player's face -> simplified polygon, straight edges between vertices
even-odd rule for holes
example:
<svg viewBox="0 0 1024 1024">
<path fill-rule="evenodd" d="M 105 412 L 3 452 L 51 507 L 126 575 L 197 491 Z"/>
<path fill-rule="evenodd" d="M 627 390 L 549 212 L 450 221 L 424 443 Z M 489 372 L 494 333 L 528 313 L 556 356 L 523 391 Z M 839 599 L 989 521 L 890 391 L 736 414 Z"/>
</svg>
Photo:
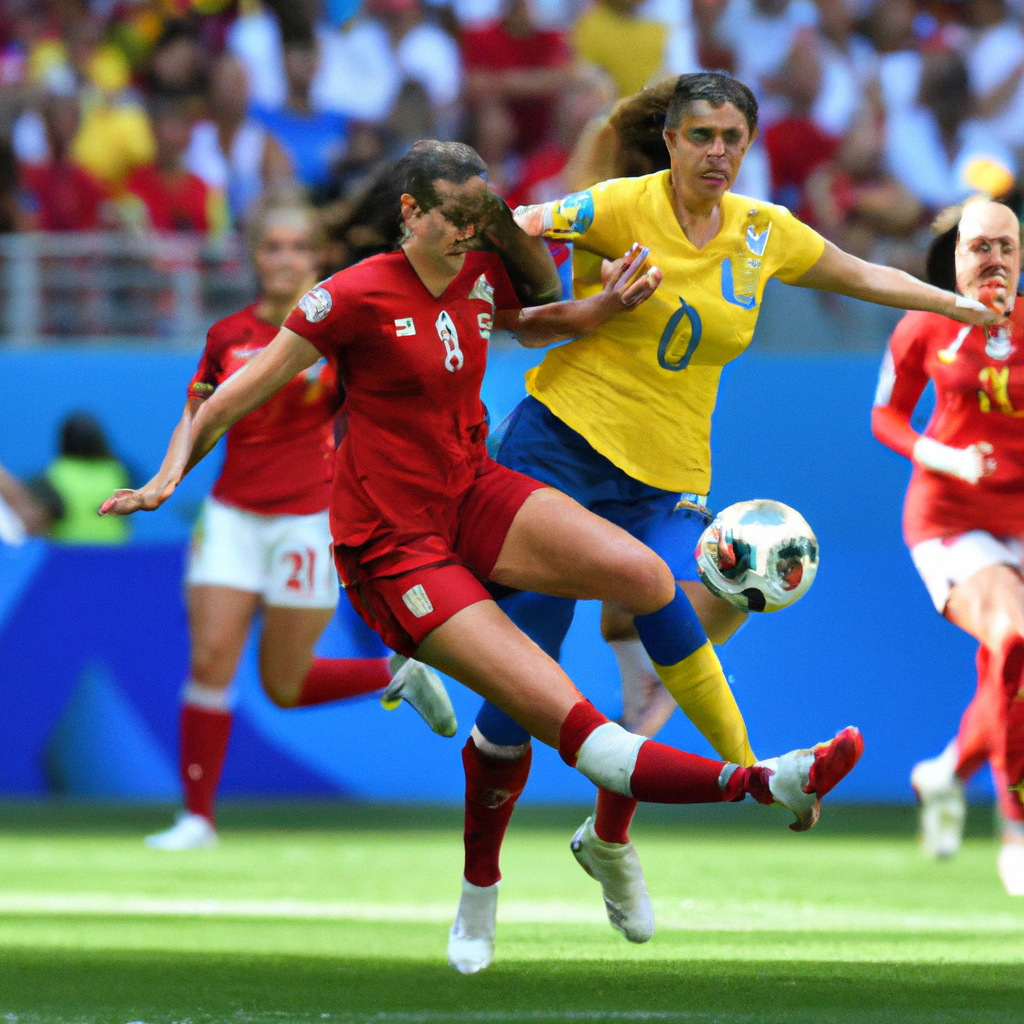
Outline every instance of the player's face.
<svg viewBox="0 0 1024 1024">
<path fill-rule="evenodd" d="M 403 216 L 407 227 L 419 246 L 425 250 L 444 257 L 462 254 L 463 250 L 459 245 L 477 234 L 473 216 L 475 211 L 482 209 L 480 200 L 487 191 L 487 185 L 483 178 L 474 176 L 461 185 L 440 179 L 434 182 L 434 188 L 441 202 L 427 211 L 423 211 L 411 196 L 403 196 Z"/>
<path fill-rule="evenodd" d="M 716 108 L 705 100 L 693 102 L 677 128 L 666 128 L 664 135 L 671 159 L 673 185 L 679 198 L 686 206 L 688 200 L 717 202 L 725 191 L 731 187 L 752 139 L 744 115 L 730 102 Z"/>
<path fill-rule="evenodd" d="M 297 217 L 293 223 L 281 222 L 267 226 L 255 248 L 254 261 L 263 294 L 272 301 L 289 301 L 295 296 L 307 290 L 316 275 L 316 253 L 311 242 L 308 226 Z"/>
<path fill-rule="evenodd" d="M 1021 270 L 1020 229 L 1016 218 L 1007 207 L 994 203 L 969 204 L 961 221 L 955 255 L 957 287 L 963 295 L 977 299 L 981 288 L 987 284 L 1001 284 L 1009 297 L 1016 293 Z"/>
</svg>

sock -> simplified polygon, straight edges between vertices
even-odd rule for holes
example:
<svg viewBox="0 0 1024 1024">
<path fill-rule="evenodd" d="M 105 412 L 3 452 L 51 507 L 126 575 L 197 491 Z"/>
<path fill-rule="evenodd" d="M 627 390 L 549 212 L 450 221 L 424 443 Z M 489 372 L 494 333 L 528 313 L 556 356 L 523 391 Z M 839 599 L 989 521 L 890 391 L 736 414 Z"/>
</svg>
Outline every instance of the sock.
<svg viewBox="0 0 1024 1024">
<path fill-rule="evenodd" d="M 636 628 L 659 677 L 687 716 L 708 740 L 719 755 L 728 761 L 746 766 L 752 765 L 756 759 L 750 746 L 744 721 L 713 647 L 707 639 L 696 613 L 682 589 L 677 586 L 674 600 L 657 612 L 635 618 Z"/>
<path fill-rule="evenodd" d="M 628 830 L 638 804 L 635 798 L 614 793 L 599 787 L 594 822 L 594 829 L 597 836 L 605 842 L 624 844 L 629 841 Z"/>
<path fill-rule="evenodd" d="M 1004 727 L 1004 765 L 1009 786 L 1020 796 L 1019 788 L 1024 780 L 1024 696 L 1021 692 L 1022 675 L 1024 675 L 1024 638 L 1014 636 L 1000 652 L 990 652 L 990 671 L 998 678 L 1003 695 L 1005 712 Z"/>
<path fill-rule="evenodd" d="M 304 680 L 295 707 L 312 706 L 353 697 L 383 689 L 392 680 L 388 658 L 357 658 L 339 659 L 315 658 Z"/>
<path fill-rule="evenodd" d="M 502 842 L 517 799 L 522 792 L 528 778 L 533 750 L 529 746 L 521 759 L 513 761 L 490 757 L 480 752 L 471 736 L 467 741 L 462 753 L 466 780 L 464 841 L 465 853 L 464 878 L 475 886 L 491 886 L 500 880 L 499 859 Z"/>
<path fill-rule="evenodd" d="M 609 646 L 615 656 L 620 674 L 623 705 L 622 724 L 629 729 L 642 720 L 648 709 L 651 695 L 655 687 L 660 688 L 660 681 L 652 663 L 640 639 L 607 641 Z"/>
<path fill-rule="evenodd" d="M 224 763 L 233 718 L 229 704 L 229 696 L 226 691 L 220 691 L 189 681 L 184 689 L 180 720 L 180 771 L 184 789 L 186 808 L 190 813 L 200 815 L 214 823 L 214 799 Z"/>
<path fill-rule="evenodd" d="M 739 800 L 748 794 L 763 803 L 774 803 L 768 786 L 769 770 L 759 767 L 746 767 L 700 757 L 645 738 L 635 749 L 635 759 L 629 779 L 629 794 L 638 801 L 666 803 L 701 803 Z M 571 767 L 576 767 L 578 758 L 588 752 L 582 749 L 592 733 L 603 726 L 613 726 L 588 700 L 581 700 L 575 704 L 562 724 L 559 734 L 559 753 Z M 626 766 L 612 764 L 609 776 L 621 773 Z M 614 726 L 623 740 L 630 735 Z M 614 757 L 615 751 L 610 750 L 606 757 Z"/>
</svg>

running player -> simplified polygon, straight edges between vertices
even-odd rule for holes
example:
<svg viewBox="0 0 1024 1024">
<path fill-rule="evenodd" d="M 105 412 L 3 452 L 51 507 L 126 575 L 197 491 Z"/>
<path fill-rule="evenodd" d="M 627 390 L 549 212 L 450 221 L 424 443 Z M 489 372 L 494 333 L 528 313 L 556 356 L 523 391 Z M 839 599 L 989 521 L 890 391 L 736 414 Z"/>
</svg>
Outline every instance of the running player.
<svg viewBox="0 0 1024 1024">
<path fill-rule="evenodd" d="M 314 657 L 313 647 L 333 614 L 339 587 L 330 554 L 328 512 L 334 449 L 334 423 L 340 400 L 334 367 L 321 360 L 297 375 L 265 406 L 242 419 L 228 432 L 225 462 L 196 528 L 186 577 L 191 646 L 189 678 L 183 690 L 180 726 L 180 766 L 186 808 L 172 829 L 146 838 L 150 847 L 177 850 L 215 844 L 214 801 L 232 725 L 231 684 L 256 611 L 264 611 L 259 653 L 260 678 L 267 695 L 280 707 L 309 706 L 383 690 L 388 705 L 406 698 L 438 733 L 450 736 L 456 732 L 454 712 L 438 676 L 420 663 L 402 658 L 334 659 Z M 199 367 L 190 385 L 185 410 L 171 440 L 164 467 L 174 460 L 203 401 L 268 345 L 299 297 L 313 284 L 318 252 L 315 221 L 310 209 L 281 197 L 264 206 L 255 218 L 253 257 L 261 292 L 257 302 L 211 327 Z"/>
<path fill-rule="evenodd" d="M 674 624 L 655 640 L 634 624 L 663 684 L 721 757 L 740 764 L 755 763 L 744 723 L 713 648 L 737 629 L 743 615 L 700 585 L 692 552 L 708 520 L 704 507 L 710 482 L 710 422 L 722 367 L 749 346 L 767 279 L 832 291 L 887 305 L 926 309 L 974 322 L 995 322 L 998 316 L 974 301 L 934 288 L 894 269 L 870 264 L 846 254 L 777 206 L 729 192 L 757 128 L 757 102 L 748 88 L 725 74 L 701 73 L 676 78 L 661 127 L 672 169 L 636 178 L 616 178 L 558 201 L 516 210 L 516 221 L 530 233 L 573 242 L 575 295 L 593 295 L 600 287 L 600 260 L 621 254 L 635 238 L 643 238 L 666 278 L 658 292 L 629 318 L 613 317 L 589 335 L 552 350 L 527 377 L 528 396 L 512 414 L 497 457 L 502 464 L 556 487 L 626 530 L 662 555 L 679 584 L 661 617 Z M 487 966 L 492 955 L 501 840 L 529 770 L 529 735 L 506 714 L 485 703 L 464 752 L 466 771 L 466 855 L 461 901 L 449 942 L 450 962 L 467 973 Z M 587 820 L 572 839 L 572 849 L 584 869 L 600 882 L 610 922 L 631 941 L 645 942 L 654 931 L 654 917 L 640 862 L 627 833 L 637 802 L 619 793 L 600 792 L 595 818 Z M 555 658 L 574 613 L 570 599 L 522 593 L 504 603 L 510 618 Z"/>
<path fill-rule="evenodd" d="M 145 489 L 109 499 L 102 511 L 120 514 L 158 507 L 224 431 L 323 355 L 336 361 L 345 382 L 348 432 L 336 454 L 331 516 L 336 562 L 354 606 L 391 646 L 450 674 L 501 708 L 595 783 L 617 795 L 658 802 L 707 802 L 740 799 L 747 794 L 794 809 L 797 831 L 813 826 L 821 798 L 853 767 L 863 746 L 858 731 L 849 727 L 828 743 L 749 766 L 698 757 L 633 734 L 603 717 L 577 690 L 559 667 L 501 613 L 483 583 L 617 603 L 629 611 L 656 651 L 677 622 L 663 615 L 677 588 L 667 564 L 635 538 L 563 494 L 489 460 L 485 445 L 487 430 L 480 392 L 489 333 L 496 321 L 531 339 L 553 339 L 592 329 L 650 295 L 658 280 L 653 270 L 621 289 L 626 263 L 606 278 L 605 286 L 583 300 L 539 305 L 561 293 L 557 273 L 546 246 L 517 229 L 506 206 L 487 191 L 484 164 L 473 150 L 458 143 L 419 143 L 397 164 L 406 237 L 401 249 L 340 272 L 305 294 L 272 343 L 200 408 L 178 459 Z"/>
<path fill-rule="evenodd" d="M 1017 789 L 1024 771 L 1024 702 L 1020 698 L 1024 657 L 1024 425 L 1024 305 L 1015 302 L 1021 267 L 1021 228 L 1016 216 L 1006 205 L 976 200 L 965 207 L 959 223 L 955 253 L 956 283 L 961 293 L 1009 313 L 1009 321 L 995 328 L 970 328 L 935 313 L 910 313 L 896 326 L 884 359 L 872 416 L 874 436 L 915 464 L 904 506 L 903 529 L 915 565 L 938 612 L 979 641 L 977 693 L 962 718 L 958 736 L 941 756 L 916 765 L 911 778 L 921 803 L 925 847 L 936 856 L 950 856 L 959 846 L 964 811 L 962 784 L 989 759 L 1004 827 L 997 867 L 1008 894 L 1024 896 L 1024 812 Z M 914 432 L 910 418 L 929 379 L 936 388 L 936 409 L 923 435 Z"/>
</svg>

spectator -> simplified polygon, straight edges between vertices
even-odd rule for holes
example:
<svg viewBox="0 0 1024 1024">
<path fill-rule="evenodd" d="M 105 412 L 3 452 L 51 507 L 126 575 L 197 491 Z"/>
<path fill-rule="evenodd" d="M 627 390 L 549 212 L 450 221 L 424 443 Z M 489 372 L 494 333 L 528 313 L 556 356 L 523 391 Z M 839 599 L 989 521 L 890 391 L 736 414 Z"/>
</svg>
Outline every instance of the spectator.
<svg viewBox="0 0 1024 1024">
<path fill-rule="evenodd" d="M 853 18 L 847 0 L 818 0 L 819 25 L 818 42 L 818 57 L 821 67 L 821 86 L 810 113 L 812 120 L 825 133 L 837 137 L 845 134 L 865 103 L 868 90 L 878 75 L 878 56 L 868 39 L 853 31 Z"/>
<path fill-rule="evenodd" d="M 644 0 L 595 0 L 576 22 L 573 31 L 573 44 L 578 57 L 598 66 L 610 75 L 622 97 L 633 94 L 664 73 L 666 62 L 666 49 L 670 35 L 669 26 L 663 22 L 647 19 L 639 13 Z"/>
<path fill-rule="evenodd" d="M 151 115 L 156 145 L 156 154 L 153 162 L 132 172 L 126 185 L 132 201 L 122 203 L 122 211 L 129 222 L 141 227 L 163 232 L 196 232 L 218 235 L 226 225 L 226 209 L 223 194 L 209 186 L 199 177 L 185 168 L 184 159 L 190 140 L 193 122 L 187 101 L 163 97 L 151 102 Z"/>
<path fill-rule="evenodd" d="M 7 140 L 0 138 L 0 233 L 9 233 L 26 228 L 25 217 L 20 200 L 18 168 L 13 148 Z"/>
<path fill-rule="evenodd" d="M 78 412 L 67 417 L 60 427 L 60 455 L 46 470 L 45 479 L 59 496 L 65 513 L 49 532 L 53 540 L 69 544 L 120 544 L 128 541 L 128 522 L 118 517 L 97 515 L 100 504 L 116 490 L 130 486 L 128 474 L 123 464 L 113 456 L 101 425 L 90 413 Z"/>
<path fill-rule="evenodd" d="M 992 137 L 983 122 L 972 120 L 973 104 L 966 67 L 962 58 L 952 50 L 935 50 L 924 55 L 918 99 L 914 105 L 892 107 L 887 111 L 885 148 L 887 165 L 896 179 L 932 213 L 962 200 L 973 193 L 982 192 L 998 197 L 1009 191 L 1014 181 L 1014 160 L 1004 146 Z"/>
<path fill-rule="evenodd" d="M 243 223 L 246 213 L 268 188 L 292 179 L 292 169 L 288 157 L 266 128 L 249 115 L 248 75 L 242 61 L 230 54 L 223 54 L 212 67 L 208 107 L 213 119 L 198 122 L 193 128 L 185 161 L 187 169 L 204 180 L 208 186 L 225 193 L 232 222 L 237 225 Z"/>
<path fill-rule="evenodd" d="M 298 182 L 313 192 L 329 185 L 334 167 L 345 155 L 348 133 L 347 120 L 343 115 L 315 111 L 310 101 L 310 88 L 318 68 L 318 47 L 312 42 L 293 41 L 284 46 L 284 62 L 287 85 L 287 98 L 283 108 L 274 110 L 254 105 L 252 117 L 265 127 L 289 159 Z"/>
<path fill-rule="evenodd" d="M 22 189 L 28 207 L 27 224 L 28 228 L 48 231 L 84 231 L 97 229 L 105 225 L 104 206 L 107 196 L 103 185 L 88 172 L 72 162 L 71 149 L 81 123 L 78 96 L 51 95 L 44 103 L 42 114 L 45 127 L 49 158 L 43 163 L 23 166 L 21 174 Z"/>
<path fill-rule="evenodd" d="M 528 0 L 505 0 L 501 20 L 462 31 L 460 42 L 466 73 L 467 100 L 476 109 L 495 104 L 505 107 L 514 124 L 517 150 L 524 153 L 553 142 L 555 109 L 558 97 L 570 86 L 573 76 L 570 52 L 563 34 L 557 31 L 541 31 L 533 22 Z"/>
<path fill-rule="evenodd" d="M 167 23 L 149 55 L 148 68 L 145 78 L 149 94 L 191 100 L 198 104 L 206 91 L 206 76 L 208 57 L 201 44 L 198 30 L 193 24 L 182 20 L 172 20 Z"/>
<path fill-rule="evenodd" d="M 977 99 L 977 114 L 995 138 L 1009 148 L 1020 150 L 1024 145 L 1024 37 L 1019 20 L 1009 18 L 1004 0 L 971 0 L 967 6 L 969 18 L 977 33 L 967 53 L 967 62 L 972 89 Z"/>
<path fill-rule="evenodd" d="M 873 44 L 878 54 L 878 77 L 883 108 L 890 111 L 913 105 L 918 96 L 922 66 L 922 59 L 914 29 L 916 10 L 914 0 L 887 0 L 874 6 L 868 23 Z"/>
</svg>

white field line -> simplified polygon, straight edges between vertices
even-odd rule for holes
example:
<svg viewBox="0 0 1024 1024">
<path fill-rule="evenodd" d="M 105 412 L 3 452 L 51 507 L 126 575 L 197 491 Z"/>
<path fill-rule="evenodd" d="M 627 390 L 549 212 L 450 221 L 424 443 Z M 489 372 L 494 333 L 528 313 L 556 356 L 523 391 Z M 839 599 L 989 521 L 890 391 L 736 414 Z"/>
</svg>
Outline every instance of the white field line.
<svg viewBox="0 0 1024 1024">
<path fill-rule="evenodd" d="M 364 901 L 318 902 L 294 900 L 261 900 L 188 899 L 107 894 L 52 894 L 0 892 L 0 916 L 54 915 L 59 916 L 184 917 L 219 919 L 263 919 L 445 924 L 452 920 L 456 901 L 439 904 L 391 903 Z M 660 929 L 691 931 L 752 932 L 770 931 L 795 932 L 833 931 L 867 933 L 877 931 L 976 933 L 1024 935 L 1024 912 L 982 912 L 956 915 L 937 911 L 873 911 L 851 906 L 816 906 L 774 901 L 727 903 L 688 900 L 681 903 L 655 902 Z M 593 905 L 560 901 L 507 901 L 499 904 L 499 921 L 509 924 L 558 924 L 605 925 L 605 912 L 596 899 Z"/>
</svg>

